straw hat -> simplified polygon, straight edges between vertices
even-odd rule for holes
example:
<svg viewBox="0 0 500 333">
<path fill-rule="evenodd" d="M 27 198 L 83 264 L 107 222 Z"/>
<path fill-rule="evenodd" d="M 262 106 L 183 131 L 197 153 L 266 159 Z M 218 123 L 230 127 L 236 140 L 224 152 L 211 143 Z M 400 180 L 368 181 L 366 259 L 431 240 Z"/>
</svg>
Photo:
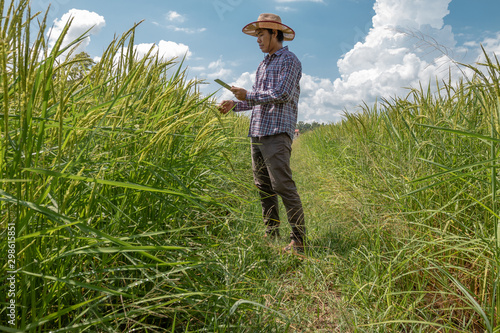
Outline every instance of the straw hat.
<svg viewBox="0 0 500 333">
<path fill-rule="evenodd" d="M 268 13 L 264 13 L 259 16 L 257 21 L 248 24 L 242 29 L 243 33 L 253 36 L 257 36 L 255 31 L 258 29 L 266 29 L 281 30 L 284 36 L 284 40 L 289 41 L 293 40 L 295 36 L 295 32 L 289 27 L 281 23 L 281 18 L 277 15 Z"/>
</svg>

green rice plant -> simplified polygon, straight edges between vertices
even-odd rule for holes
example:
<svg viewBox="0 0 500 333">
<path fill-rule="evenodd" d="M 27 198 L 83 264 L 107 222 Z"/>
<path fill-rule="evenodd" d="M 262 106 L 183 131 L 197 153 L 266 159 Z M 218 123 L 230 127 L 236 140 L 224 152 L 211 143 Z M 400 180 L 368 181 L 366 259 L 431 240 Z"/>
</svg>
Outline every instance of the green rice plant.
<svg viewBox="0 0 500 333">
<path fill-rule="evenodd" d="M 500 107 L 499 61 L 485 53 L 485 63 L 466 67 L 474 76 L 455 83 L 444 82 L 435 89 L 421 87 L 410 90 L 407 96 L 384 100 L 372 107 L 362 105 L 358 114 L 346 114 L 341 122 L 317 129 L 303 136 L 300 143 L 312 151 L 323 174 L 330 174 L 329 180 L 320 185 L 319 191 L 327 193 L 330 182 L 343 189 L 338 195 L 350 204 L 344 208 L 344 219 L 352 219 L 350 232 L 338 238 L 350 238 L 353 228 L 359 229 L 359 245 L 339 257 L 348 274 L 340 277 L 341 292 L 346 294 L 351 311 L 346 311 L 343 318 L 353 331 L 421 332 L 494 332 L 498 330 L 498 215 L 498 177 L 497 173 L 499 114 Z"/>
<path fill-rule="evenodd" d="M 89 60 L 73 52 L 85 35 L 64 46 L 63 41 L 71 23 L 67 24 L 54 46 L 49 47 L 47 40 L 47 15 L 32 14 L 27 0 L 7 2 L 0 1 L 1 20 L 0 37 L 1 104 L 0 149 L 1 254 L 7 253 L 7 225 L 15 225 L 15 242 L 16 312 L 15 325 L 1 325 L 2 330 L 34 332 L 101 331 L 191 331 L 213 326 L 219 331 L 235 331 L 274 324 L 271 318 L 266 324 L 259 314 L 263 307 L 239 311 L 235 308 L 254 286 L 243 273 L 257 268 L 246 262 L 242 274 L 225 281 L 227 270 L 214 255 L 217 251 L 228 256 L 231 240 L 223 241 L 224 236 L 233 236 L 230 221 L 246 201 L 239 197 L 237 190 L 246 188 L 234 174 L 234 164 L 231 158 L 240 144 L 232 140 L 244 120 L 233 117 L 221 119 L 212 99 L 199 94 L 196 81 L 187 80 L 183 65 L 151 53 L 139 59 L 134 50 L 135 27 L 111 42 L 99 61 L 91 66 L 84 66 Z M 1 276 L 7 277 L 13 269 L 2 263 Z M 7 311 L 3 300 L 0 315 L 5 318 Z M 38 30 L 34 39 L 32 32 L 38 21 Z M 0 292 L 6 294 L 7 286 L 3 284 Z"/>
</svg>

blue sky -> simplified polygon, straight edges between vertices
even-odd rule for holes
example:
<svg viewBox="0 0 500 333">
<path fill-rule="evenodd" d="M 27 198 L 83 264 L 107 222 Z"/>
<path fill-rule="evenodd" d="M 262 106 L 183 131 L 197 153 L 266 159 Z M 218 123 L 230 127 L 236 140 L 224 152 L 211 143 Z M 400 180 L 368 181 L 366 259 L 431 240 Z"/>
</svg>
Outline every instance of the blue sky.
<svg viewBox="0 0 500 333">
<path fill-rule="evenodd" d="M 491 54 L 500 54 L 500 0 L 259 0 L 255 1 L 233 0 L 59 0 L 32 0 L 32 10 L 44 10 L 51 4 L 49 18 L 54 24 L 53 36 L 57 36 L 58 28 L 71 16 L 75 17 L 70 35 L 75 36 L 92 26 L 96 26 L 82 49 L 97 59 L 114 37 L 126 31 L 138 22 L 145 21 L 138 27 L 135 41 L 139 53 L 150 48 L 154 42 L 158 47 L 158 51 L 167 57 L 188 54 L 186 64 L 190 76 L 212 83 L 203 87 L 203 92 L 208 94 L 220 88 L 211 82 L 216 78 L 250 89 L 255 71 L 263 56 L 254 38 L 243 34 L 241 30 L 244 25 L 256 20 L 260 13 L 269 12 L 280 15 L 284 23 L 296 30 L 296 40 L 286 43 L 302 62 L 303 69 L 301 101 L 299 107 L 299 120 L 327 122 L 340 120 L 343 112 L 355 112 L 362 101 L 370 104 L 383 97 L 388 98 L 406 93 L 405 87 L 412 87 L 435 78 L 445 77 L 450 69 L 454 78 L 459 77 L 459 72 L 449 59 L 472 63 L 480 58 L 479 45 L 483 44 Z M 229 94 L 221 90 L 216 95 L 218 99 L 231 98 Z M 440 45 L 445 52 L 436 50 L 435 45 Z"/>
</svg>

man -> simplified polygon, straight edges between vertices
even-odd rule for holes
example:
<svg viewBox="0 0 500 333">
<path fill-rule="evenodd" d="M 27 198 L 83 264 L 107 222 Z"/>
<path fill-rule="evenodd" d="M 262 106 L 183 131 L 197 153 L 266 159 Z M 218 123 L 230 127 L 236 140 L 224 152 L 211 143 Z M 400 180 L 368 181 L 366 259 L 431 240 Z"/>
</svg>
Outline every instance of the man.
<svg viewBox="0 0 500 333">
<path fill-rule="evenodd" d="M 293 179 L 290 164 L 291 147 L 296 127 L 300 89 L 299 83 L 302 73 L 301 63 L 293 53 L 283 46 L 283 40 L 290 41 L 294 39 L 295 33 L 291 28 L 281 23 L 281 18 L 273 14 L 261 14 L 256 22 L 252 22 L 242 29 L 245 34 L 257 37 L 257 41 L 262 52 L 267 54 L 257 69 L 256 78 L 252 91 L 233 86 L 231 90 L 238 101 L 225 100 L 219 106 L 220 113 L 225 114 L 231 110 L 236 112 L 248 110 L 252 110 L 249 133 L 252 144 L 252 165 L 255 184 L 258 188 L 261 197 L 262 211 L 264 222 L 267 227 L 265 238 L 279 238 L 279 227 L 278 194 L 282 198 L 292 230 L 290 244 L 282 250 L 289 252 L 303 252 L 305 240 L 305 225 L 302 204 Z"/>
</svg>

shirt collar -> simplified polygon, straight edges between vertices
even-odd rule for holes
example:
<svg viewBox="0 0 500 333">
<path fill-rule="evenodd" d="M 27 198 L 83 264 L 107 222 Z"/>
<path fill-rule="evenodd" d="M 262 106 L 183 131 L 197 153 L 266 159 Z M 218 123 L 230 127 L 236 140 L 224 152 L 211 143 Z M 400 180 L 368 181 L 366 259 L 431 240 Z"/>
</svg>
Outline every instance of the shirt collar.
<svg viewBox="0 0 500 333">
<path fill-rule="evenodd" d="M 272 55 L 270 56 L 268 53 L 265 58 L 267 60 L 268 60 L 272 57 L 281 55 L 283 52 L 288 51 L 288 46 L 285 46 L 281 48 Z"/>
</svg>

